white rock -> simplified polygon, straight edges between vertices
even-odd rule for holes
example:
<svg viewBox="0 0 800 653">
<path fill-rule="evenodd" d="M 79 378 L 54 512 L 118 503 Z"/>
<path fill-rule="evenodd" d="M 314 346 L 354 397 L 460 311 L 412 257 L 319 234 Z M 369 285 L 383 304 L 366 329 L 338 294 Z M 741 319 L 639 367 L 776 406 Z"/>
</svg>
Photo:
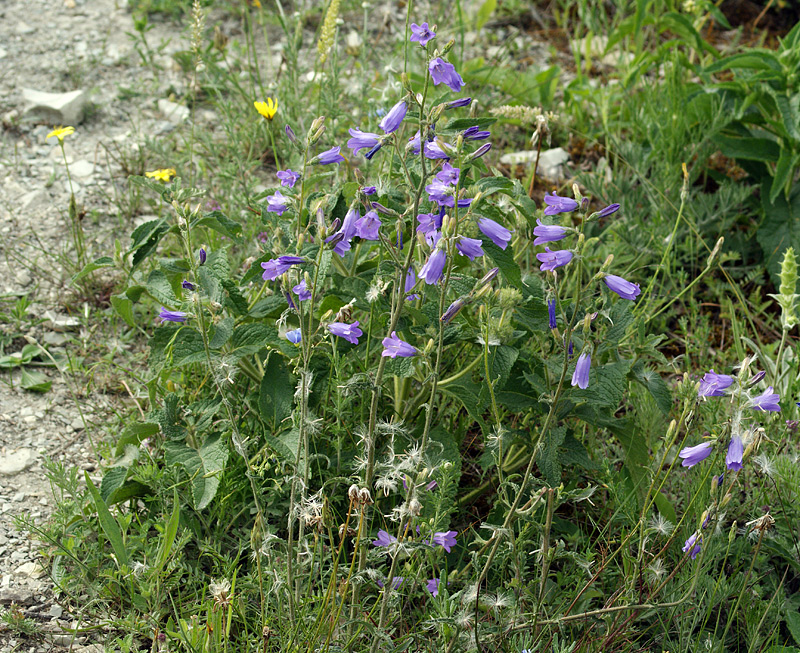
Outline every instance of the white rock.
<svg viewBox="0 0 800 653">
<path fill-rule="evenodd" d="M 27 286 L 32 282 L 32 278 L 28 272 L 24 270 L 20 270 L 16 272 L 15 277 L 16 281 L 22 286 Z"/>
<path fill-rule="evenodd" d="M 19 202 L 22 208 L 29 210 L 34 210 L 46 208 L 49 204 L 49 198 L 46 192 L 42 189 L 37 189 L 24 194 L 20 199 Z"/>
<path fill-rule="evenodd" d="M 562 148 L 555 148 L 540 153 L 538 173 L 541 177 L 554 181 L 564 177 L 563 168 L 563 164 L 569 161 L 569 155 L 567 151 Z"/>
<path fill-rule="evenodd" d="M 9 475 L 13 475 L 19 473 L 32 463 L 35 458 L 35 452 L 31 449 L 25 448 L 21 448 L 15 451 L 0 456 L 0 474 Z"/>
<path fill-rule="evenodd" d="M 28 562 L 19 566 L 16 570 L 17 573 L 28 576 L 32 578 L 39 578 L 44 575 L 44 571 L 38 563 L 32 562 Z"/>
<path fill-rule="evenodd" d="M 25 497 L 25 493 L 20 491 L 20 492 L 15 493 L 11 500 L 14 502 L 20 502 L 24 501 Z"/>
<path fill-rule="evenodd" d="M 28 106 L 25 111 L 25 117 L 29 119 L 42 120 L 52 124 L 69 125 L 74 126 L 82 121 L 87 100 L 86 93 L 82 90 L 77 90 L 67 93 L 50 93 L 38 91 L 33 89 L 22 88 L 23 99 Z"/>
<path fill-rule="evenodd" d="M 7 52 L 5 49 L 1 48 L 0 49 L 0 59 L 2 59 L 6 57 L 7 56 Z"/>
<path fill-rule="evenodd" d="M 53 604 L 48 613 L 50 617 L 59 618 L 63 615 L 63 608 L 57 604 Z"/>
<path fill-rule="evenodd" d="M 94 165 L 90 162 L 86 160 L 80 160 L 70 165 L 70 172 L 73 176 L 81 178 L 88 177 L 92 175 L 94 171 Z"/>
<path fill-rule="evenodd" d="M 186 106 L 175 103 L 167 99 L 160 99 L 158 102 L 158 109 L 169 121 L 175 124 L 179 124 L 185 122 L 190 117 L 190 111 Z"/>
<path fill-rule="evenodd" d="M 36 29 L 24 22 L 21 21 L 17 24 L 15 32 L 20 35 L 25 35 L 33 33 Z"/>
<path fill-rule="evenodd" d="M 44 312 L 43 317 L 50 322 L 53 330 L 61 332 L 76 329 L 80 327 L 81 321 L 76 317 L 60 315 L 56 314 L 52 311 L 49 310 Z"/>
</svg>

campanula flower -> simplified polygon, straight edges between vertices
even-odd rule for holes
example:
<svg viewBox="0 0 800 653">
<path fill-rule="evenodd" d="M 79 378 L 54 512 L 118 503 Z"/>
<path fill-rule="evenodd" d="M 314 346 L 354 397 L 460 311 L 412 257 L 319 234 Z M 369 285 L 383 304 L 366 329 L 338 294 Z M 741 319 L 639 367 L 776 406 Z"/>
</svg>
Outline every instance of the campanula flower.
<svg viewBox="0 0 800 653">
<path fill-rule="evenodd" d="M 432 160 L 441 159 L 450 159 L 450 154 L 443 149 L 439 143 L 434 141 L 425 143 L 425 157 Z"/>
<path fill-rule="evenodd" d="M 456 72 L 455 67 L 451 64 L 439 57 L 435 57 L 429 64 L 429 71 L 434 85 L 438 85 L 442 83 L 446 84 L 452 91 L 459 92 L 464 84 L 464 82 L 460 75 Z"/>
<path fill-rule="evenodd" d="M 417 280 L 416 274 L 414 270 L 413 266 L 410 266 L 407 272 L 404 287 L 404 292 L 407 293 L 406 301 L 411 301 L 418 298 L 420 296 L 414 293 L 408 294 L 415 287 Z"/>
<path fill-rule="evenodd" d="M 600 218 L 606 217 L 615 213 L 620 209 L 620 204 L 614 203 L 604 208 L 596 214 L 599 219 Z"/>
<path fill-rule="evenodd" d="M 281 181 L 281 186 L 286 187 L 294 187 L 295 184 L 300 177 L 300 173 L 292 171 L 291 169 L 288 169 L 284 171 L 278 171 L 277 176 Z"/>
<path fill-rule="evenodd" d="M 379 240 L 379 229 L 382 223 L 375 211 L 369 211 L 355 223 L 356 235 L 365 240 Z"/>
<path fill-rule="evenodd" d="M 556 301 L 554 298 L 547 301 L 549 322 L 549 328 L 553 329 L 557 328 L 556 311 Z"/>
<path fill-rule="evenodd" d="M 468 160 L 471 161 L 482 157 L 491 149 L 492 145 L 491 143 L 486 143 L 480 147 L 469 155 Z"/>
<path fill-rule="evenodd" d="M 587 389 L 589 382 L 589 375 L 591 363 L 591 354 L 588 352 L 582 352 L 578 358 L 574 372 L 571 381 L 571 386 L 577 386 L 582 389 Z"/>
<path fill-rule="evenodd" d="M 478 126 L 471 126 L 462 132 L 463 139 L 466 141 L 471 141 L 484 140 L 490 137 L 491 135 L 490 131 L 485 130 L 481 130 Z"/>
<path fill-rule="evenodd" d="M 358 344 L 358 338 L 364 334 L 359 327 L 359 321 L 356 321 L 351 324 L 336 322 L 329 324 L 327 328 L 330 333 L 339 337 L 343 338 L 349 342 L 356 345 Z"/>
<path fill-rule="evenodd" d="M 387 547 L 397 542 L 397 538 L 391 535 L 384 530 L 380 529 L 378 533 L 377 539 L 372 542 L 373 546 L 378 547 Z"/>
<path fill-rule="evenodd" d="M 284 255 L 286 256 L 281 256 L 276 259 L 272 259 L 266 262 L 262 262 L 261 266 L 264 270 L 262 277 L 263 280 L 273 280 L 280 276 L 290 269 L 294 265 L 304 263 L 306 260 L 301 257 Z"/>
<path fill-rule="evenodd" d="M 442 228 L 442 217 L 435 213 L 427 213 L 425 214 L 420 214 L 416 217 L 419 224 L 415 231 L 428 235 L 428 234 Z"/>
<path fill-rule="evenodd" d="M 721 374 L 716 374 L 712 368 L 710 371 L 706 373 L 700 383 L 698 391 L 698 397 L 725 396 L 724 390 L 731 386 L 734 380 L 732 376 Z"/>
<path fill-rule="evenodd" d="M 505 250 L 511 239 L 511 232 L 506 228 L 495 221 L 488 218 L 482 218 L 478 220 L 478 226 L 481 232 L 491 240 L 497 246 Z"/>
<path fill-rule="evenodd" d="M 404 577 L 397 576 L 393 578 L 391 586 L 393 590 L 397 590 L 401 586 L 405 579 Z M 379 587 L 384 588 L 384 582 L 376 578 L 376 583 Z"/>
<path fill-rule="evenodd" d="M 743 467 L 742 462 L 744 450 L 742 439 L 738 435 L 734 435 L 731 439 L 726 456 L 726 465 L 728 470 L 739 471 Z"/>
<path fill-rule="evenodd" d="M 291 127 L 288 123 L 285 127 L 285 134 L 292 144 L 297 144 L 298 140 L 295 133 Z"/>
<path fill-rule="evenodd" d="M 545 252 L 536 254 L 536 258 L 541 262 L 540 270 L 545 271 L 553 270 L 569 263 L 573 259 L 573 254 L 568 250 L 562 250 L 552 251 L 546 247 Z"/>
<path fill-rule="evenodd" d="M 428 198 L 430 202 L 435 202 L 441 205 L 453 207 L 454 205 L 454 200 L 453 195 L 455 188 L 448 183 L 444 183 L 437 180 L 426 186 L 425 189 L 429 196 Z"/>
<path fill-rule="evenodd" d="M 763 411 L 780 412 L 781 408 L 778 403 L 780 396 L 773 392 L 773 387 L 769 386 L 762 395 L 760 395 L 751 399 L 748 407 Z"/>
<path fill-rule="evenodd" d="M 446 254 L 442 248 L 435 249 L 421 269 L 419 276 L 429 285 L 433 285 L 437 283 L 441 277 L 446 261 Z"/>
<path fill-rule="evenodd" d="M 302 339 L 302 333 L 300 328 L 299 328 L 285 332 L 285 336 L 288 340 L 294 344 L 299 344 Z"/>
<path fill-rule="evenodd" d="M 485 255 L 482 246 L 482 241 L 479 239 L 475 239 L 461 236 L 456 243 L 456 247 L 461 254 L 467 257 L 471 260 L 473 260 L 477 257 Z"/>
<path fill-rule="evenodd" d="M 356 224 L 360 218 L 360 212 L 356 209 L 349 209 L 346 214 L 343 222 L 339 230 L 327 238 L 325 242 L 329 243 L 336 240 L 333 250 L 340 256 L 344 257 L 345 253 L 350 250 L 350 241 L 356 234 Z"/>
<path fill-rule="evenodd" d="M 464 107 L 470 105 L 472 101 L 472 97 L 467 97 L 448 102 L 445 106 L 446 109 L 450 109 Z"/>
<path fill-rule="evenodd" d="M 401 100 L 391 108 L 379 123 L 379 127 L 387 134 L 392 133 L 398 129 L 406 115 L 407 111 L 407 103 Z"/>
<path fill-rule="evenodd" d="M 536 219 L 537 225 L 533 231 L 534 235 L 538 237 L 533 242 L 534 245 L 540 245 L 545 243 L 558 241 L 564 238 L 568 234 L 565 228 L 555 225 L 543 225 L 539 219 Z"/>
<path fill-rule="evenodd" d="M 353 154 L 358 154 L 363 149 L 371 149 L 380 143 L 380 137 L 377 133 L 366 132 L 353 128 L 348 129 L 351 137 L 347 142 L 347 147 L 353 150 Z"/>
<path fill-rule="evenodd" d="M 375 194 L 377 190 L 375 186 L 366 186 L 361 188 L 361 192 L 365 195 L 370 196 Z"/>
<path fill-rule="evenodd" d="M 712 444 L 709 442 L 704 442 L 691 447 L 687 447 L 681 450 L 678 455 L 683 459 L 682 466 L 689 468 L 701 462 L 711 455 L 712 449 Z"/>
<path fill-rule="evenodd" d="M 424 22 L 421 26 L 414 23 L 410 26 L 412 34 L 408 41 L 417 42 L 423 47 L 432 39 L 437 35 L 430 29 L 428 23 Z"/>
<path fill-rule="evenodd" d="M 340 153 L 341 147 L 337 146 L 319 154 L 312 162 L 318 163 L 322 165 L 326 165 L 338 163 L 345 161 L 344 157 Z"/>
<path fill-rule="evenodd" d="M 629 300 L 634 300 L 642 293 L 638 284 L 634 284 L 619 276 L 606 274 L 603 279 L 603 280 L 607 287 L 622 298 Z"/>
<path fill-rule="evenodd" d="M 170 322 L 185 323 L 188 318 L 188 313 L 180 311 L 171 311 L 164 307 L 162 307 L 158 317 L 160 318 L 162 324 L 167 321 Z"/>
<path fill-rule="evenodd" d="M 305 301 L 311 299 L 312 295 L 311 291 L 307 287 L 305 279 L 299 283 L 292 288 L 293 292 L 297 295 L 300 301 Z"/>
<path fill-rule="evenodd" d="M 280 215 L 288 209 L 288 204 L 287 206 L 288 199 L 278 190 L 272 195 L 266 197 L 268 202 L 267 209 L 268 212 L 274 212 Z"/>
<path fill-rule="evenodd" d="M 457 531 L 449 531 L 445 532 L 438 532 L 434 533 L 431 539 L 431 546 L 441 545 L 447 553 L 451 553 L 451 548 L 456 545 L 456 539 Z"/>
<path fill-rule="evenodd" d="M 456 300 L 449 306 L 439 320 L 444 324 L 448 324 L 461 310 L 466 304 L 464 299 L 460 298 Z"/>
<path fill-rule="evenodd" d="M 207 253 L 205 249 L 201 248 L 199 251 L 199 263 L 201 266 L 204 265 L 207 259 Z"/>
<path fill-rule="evenodd" d="M 551 195 L 545 193 L 544 200 L 548 206 L 544 211 L 544 215 L 553 215 L 561 213 L 574 211 L 579 206 L 578 202 L 573 199 L 558 196 L 555 192 Z"/>
<path fill-rule="evenodd" d="M 439 591 L 440 579 L 436 578 L 427 581 L 426 585 L 426 589 L 430 592 L 433 597 L 437 597 Z"/>
<path fill-rule="evenodd" d="M 689 552 L 690 557 L 694 560 L 701 550 L 702 538 L 696 530 L 686 541 L 682 550 L 685 552 Z"/>
<path fill-rule="evenodd" d="M 192 291 L 195 290 L 195 285 L 190 282 L 187 280 L 183 280 L 182 284 L 182 288 Z"/>
<path fill-rule="evenodd" d="M 399 356 L 402 357 L 413 357 L 418 353 L 416 348 L 401 339 L 396 335 L 396 331 L 392 331 L 391 336 L 383 339 L 382 342 L 384 349 L 382 353 L 382 357 L 388 357 L 395 358 Z"/>
<path fill-rule="evenodd" d="M 460 169 L 452 166 L 449 162 L 445 162 L 439 172 L 435 176 L 436 180 L 442 183 L 447 184 L 455 185 L 458 183 L 460 174 Z"/>
</svg>

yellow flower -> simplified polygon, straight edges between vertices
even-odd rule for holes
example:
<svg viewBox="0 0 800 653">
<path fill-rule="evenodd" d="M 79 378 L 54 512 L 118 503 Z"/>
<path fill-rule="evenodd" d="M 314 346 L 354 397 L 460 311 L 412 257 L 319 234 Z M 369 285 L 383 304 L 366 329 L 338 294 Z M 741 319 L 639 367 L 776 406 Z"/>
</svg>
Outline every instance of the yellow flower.
<svg viewBox="0 0 800 653">
<path fill-rule="evenodd" d="M 169 168 L 167 169 L 160 169 L 150 172 L 146 172 L 146 177 L 155 179 L 160 181 L 169 182 L 173 176 L 177 174 L 175 169 Z"/>
<path fill-rule="evenodd" d="M 277 111 L 277 101 L 271 98 L 267 98 L 265 102 L 254 102 L 254 105 L 257 111 L 265 118 L 270 121 L 273 119 Z"/>
<path fill-rule="evenodd" d="M 73 134 L 75 131 L 74 127 L 70 126 L 65 127 L 60 127 L 56 128 L 47 135 L 46 140 L 54 136 L 58 138 L 59 142 L 63 142 L 64 138 L 69 135 Z"/>
</svg>

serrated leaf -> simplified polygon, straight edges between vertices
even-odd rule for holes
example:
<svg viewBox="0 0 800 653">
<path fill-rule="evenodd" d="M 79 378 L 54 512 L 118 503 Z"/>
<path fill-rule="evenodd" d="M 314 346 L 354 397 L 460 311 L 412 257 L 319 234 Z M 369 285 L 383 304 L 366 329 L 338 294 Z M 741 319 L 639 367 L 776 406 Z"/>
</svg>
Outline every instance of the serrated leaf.
<svg viewBox="0 0 800 653">
<path fill-rule="evenodd" d="M 190 364 L 207 362 L 205 349 L 203 339 L 201 334 L 192 328 L 184 326 L 177 333 L 172 345 L 172 361 L 174 365 L 179 367 Z"/>
<path fill-rule="evenodd" d="M 144 223 L 135 229 L 131 237 L 133 241 L 129 252 L 133 253 L 132 266 L 134 268 L 138 266 L 151 252 L 155 250 L 162 237 L 171 229 L 164 218 Z"/>
<path fill-rule="evenodd" d="M 566 434 L 566 427 L 562 426 L 552 427 L 542 435 L 542 445 L 537 458 L 537 463 L 549 486 L 556 487 L 560 484 L 561 478 L 561 467 L 558 450 L 560 446 L 564 441 Z"/>
<path fill-rule="evenodd" d="M 786 625 L 796 644 L 800 645 L 800 612 L 793 611 L 791 612 L 787 612 L 785 619 Z"/>
<path fill-rule="evenodd" d="M 583 400 L 596 408 L 614 408 L 618 407 L 627 388 L 627 375 L 632 363 L 628 360 L 624 360 L 600 365 L 591 365 L 589 384 L 585 390 L 577 387 L 572 387 L 570 396 L 575 400 Z M 570 378 L 574 369 L 574 364 L 569 372 Z"/>
<path fill-rule="evenodd" d="M 213 335 L 210 339 L 209 346 L 212 349 L 218 349 L 224 346 L 230 338 L 233 332 L 234 320 L 231 316 L 221 319 L 214 327 Z"/>
<path fill-rule="evenodd" d="M 220 480 L 219 476 L 223 469 L 228 457 L 228 451 L 217 434 L 212 436 L 197 450 L 181 442 L 169 441 L 165 442 L 164 447 L 167 466 L 180 465 L 185 469 L 192 483 L 192 497 L 196 509 L 201 510 L 208 506 L 215 496 Z"/>
<path fill-rule="evenodd" d="M 672 397 L 668 386 L 657 372 L 646 368 L 640 360 L 634 367 L 633 371 L 635 379 L 648 391 L 655 401 L 658 408 L 665 416 L 669 415 L 672 408 Z"/>
<path fill-rule="evenodd" d="M 497 176 L 499 177 L 485 177 L 479 180 L 476 184 L 484 198 L 498 192 L 509 193 L 513 190 L 514 186 L 513 182 L 507 178 Z"/>
<path fill-rule="evenodd" d="M 130 327 L 134 327 L 135 325 L 133 314 L 133 302 L 124 294 L 119 294 L 117 295 L 112 295 L 110 299 L 112 306 L 117 313 Z"/>
<path fill-rule="evenodd" d="M 115 447 L 115 456 L 121 456 L 124 452 L 127 445 L 132 445 L 138 447 L 145 438 L 151 437 L 159 432 L 159 424 L 151 422 L 144 422 L 131 424 L 124 429 Z"/>
<path fill-rule="evenodd" d="M 777 57 L 769 51 L 752 49 L 751 51 L 735 54 L 721 59 L 711 64 L 704 69 L 704 73 L 711 74 L 726 70 L 737 69 L 746 69 L 768 71 L 781 72 L 782 67 Z"/>
<path fill-rule="evenodd" d="M 720 149 L 723 155 L 731 158 L 764 162 L 769 163 L 773 163 L 777 161 L 780 155 L 780 147 L 775 141 L 766 138 L 740 137 L 718 135 L 713 139 Z"/>
<path fill-rule="evenodd" d="M 233 240 L 238 240 L 242 231 L 242 227 L 236 222 L 229 218 L 220 211 L 213 211 L 205 214 L 194 223 L 193 226 L 198 225 L 208 227 L 216 231 Z"/>
<path fill-rule="evenodd" d="M 291 415 L 293 404 L 294 388 L 289 371 L 282 358 L 273 353 L 269 358 L 260 387 L 258 405 L 262 417 L 272 428 L 274 432 L 278 432 L 284 420 Z"/>
<path fill-rule="evenodd" d="M 110 267 L 114 267 L 114 261 L 111 257 L 105 256 L 99 258 L 92 262 L 85 265 L 82 270 L 72 277 L 71 282 L 74 283 L 85 277 L 98 269 Z"/>
<path fill-rule="evenodd" d="M 178 305 L 178 300 L 169 281 L 164 273 L 160 269 L 150 271 L 146 283 L 146 290 L 155 300 L 165 306 L 170 307 Z"/>
<path fill-rule="evenodd" d="M 487 239 L 483 244 L 483 249 L 499 269 L 502 275 L 511 286 L 521 291 L 525 291 L 526 287 L 522 284 L 521 273 L 519 266 L 514 260 L 513 253 L 509 247 L 503 250 Z"/>
<path fill-rule="evenodd" d="M 102 479 L 100 487 L 100 495 L 107 504 L 112 494 L 123 485 L 127 477 L 128 471 L 128 467 L 111 467 L 105 474 Z"/>
</svg>

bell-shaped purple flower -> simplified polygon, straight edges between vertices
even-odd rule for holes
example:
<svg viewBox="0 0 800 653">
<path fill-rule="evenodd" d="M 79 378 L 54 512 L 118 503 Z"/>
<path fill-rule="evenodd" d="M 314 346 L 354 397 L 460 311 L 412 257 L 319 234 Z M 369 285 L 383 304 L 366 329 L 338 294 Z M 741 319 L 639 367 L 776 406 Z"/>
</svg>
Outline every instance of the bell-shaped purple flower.
<svg viewBox="0 0 800 653">
<path fill-rule="evenodd" d="M 356 235 L 365 240 L 379 240 L 379 229 L 382 223 L 375 211 L 369 211 L 355 223 Z"/>
<path fill-rule="evenodd" d="M 352 137 L 347 142 L 347 147 L 352 149 L 353 153 L 357 154 L 363 149 L 370 149 L 377 145 L 380 141 L 380 137 L 377 133 L 365 132 L 351 127 L 348 131 Z"/>
<path fill-rule="evenodd" d="M 458 183 L 460 174 L 460 169 L 452 166 L 449 162 L 445 162 L 439 172 L 435 176 L 436 180 L 444 184 L 456 185 Z"/>
<path fill-rule="evenodd" d="M 299 283 L 292 288 L 293 292 L 298 296 L 299 301 L 305 301 L 311 299 L 312 295 L 311 290 L 307 288 L 307 285 L 305 279 Z"/>
<path fill-rule="evenodd" d="M 452 91 L 459 92 L 464 84 L 464 82 L 460 75 L 456 72 L 455 67 L 451 64 L 439 57 L 435 57 L 429 64 L 429 71 L 434 85 L 438 85 L 442 83 L 446 84 Z"/>
<path fill-rule="evenodd" d="M 358 344 L 358 338 L 364 334 L 359 327 L 359 321 L 356 321 L 351 324 L 338 322 L 330 323 L 327 328 L 330 333 L 339 337 L 343 338 L 349 342 L 356 345 Z"/>
<path fill-rule="evenodd" d="M 731 439 L 726 456 L 726 465 L 728 470 L 739 471 L 743 467 L 742 462 L 744 450 L 742 440 L 739 435 L 734 435 Z"/>
<path fill-rule="evenodd" d="M 426 584 L 426 588 L 429 592 L 434 598 L 438 596 L 440 581 L 441 580 L 437 578 L 427 580 Z"/>
<path fill-rule="evenodd" d="M 440 144 L 435 141 L 425 143 L 425 157 L 432 160 L 443 159 L 450 160 L 450 154 L 443 149 Z"/>
<path fill-rule="evenodd" d="M 553 297 L 547 301 L 549 322 L 549 328 L 553 329 L 557 328 L 556 309 L 556 301 Z"/>
<path fill-rule="evenodd" d="M 181 286 L 182 284 L 182 288 L 186 290 L 193 291 L 196 289 L 195 285 L 190 282 L 187 280 L 183 280 Z"/>
<path fill-rule="evenodd" d="M 725 396 L 724 390 L 731 386 L 734 380 L 732 376 L 721 374 L 716 374 L 712 368 L 710 371 L 706 373 L 700 383 L 698 391 L 698 397 Z"/>
<path fill-rule="evenodd" d="M 478 220 L 478 226 L 481 232 L 491 240 L 498 247 L 505 250 L 511 239 L 511 231 L 490 218 L 482 218 Z"/>
<path fill-rule="evenodd" d="M 301 177 L 300 173 L 292 171 L 291 169 L 288 169 L 284 171 L 278 171 L 277 176 L 281 181 L 281 186 L 286 187 L 294 187 L 297 181 Z"/>
<path fill-rule="evenodd" d="M 397 542 L 397 538 L 381 528 L 378 532 L 377 538 L 372 543 L 374 547 L 387 547 Z"/>
<path fill-rule="evenodd" d="M 425 187 L 430 202 L 435 202 L 441 205 L 453 207 L 454 205 L 454 200 L 453 195 L 455 188 L 449 184 L 436 180 Z"/>
<path fill-rule="evenodd" d="M 429 285 L 435 285 L 441 278 L 446 261 L 446 254 L 442 248 L 436 248 L 422 268 L 419 276 Z"/>
<path fill-rule="evenodd" d="M 427 234 L 436 231 L 442 227 L 442 219 L 437 213 L 427 213 L 425 214 L 420 214 L 416 217 L 419 224 L 415 231 L 428 235 Z"/>
<path fill-rule="evenodd" d="M 710 456 L 712 449 L 712 444 L 709 442 L 704 442 L 697 445 L 685 448 L 680 451 L 678 455 L 683 461 L 681 466 L 689 468 L 701 462 Z"/>
<path fill-rule="evenodd" d="M 565 228 L 555 225 L 545 225 L 541 223 L 541 220 L 537 219 L 537 225 L 533 231 L 534 235 L 538 237 L 533 242 L 534 245 L 540 245 L 545 243 L 558 241 L 564 238 L 568 234 Z"/>
<path fill-rule="evenodd" d="M 171 311 L 164 307 L 162 307 L 158 317 L 161 319 L 161 323 L 170 322 L 185 323 L 188 318 L 188 313 L 180 311 Z"/>
<path fill-rule="evenodd" d="M 272 195 L 267 196 L 268 203 L 267 208 L 267 212 L 274 212 L 280 215 L 288 209 L 288 204 L 287 206 L 288 199 L 278 190 Z"/>
<path fill-rule="evenodd" d="M 284 255 L 266 262 L 262 262 L 261 266 L 264 270 L 262 277 L 265 280 L 273 280 L 287 271 L 294 265 L 306 262 L 304 258 L 290 255 Z"/>
<path fill-rule="evenodd" d="M 370 196 L 375 194 L 377 190 L 375 186 L 365 186 L 361 188 L 361 192 L 365 195 Z"/>
<path fill-rule="evenodd" d="M 761 411 L 781 412 L 781 408 L 779 404 L 780 396 L 776 393 L 773 392 L 773 387 L 769 386 L 765 392 L 758 396 L 751 399 L 748 407 Z"/>
<path fill-rule="evenodd" d="M 285 127 L 285 134 L 292 144 L 297 144 L 298 140 L 295 133 L 291 127 L 288 123 Z"/>
<path fill-rule="evenodd" d="M 456 541 L 457 531 L 448 531 L 446 532 L 435 532 L 431 538 L 431 546 L 441 545 L 447 553 L 451 553 L 451 548 L 456 545 Z"/>
<path fill-rule="evenodd" d="M 577 386 L 582 389 L 587 389 L 589 382 L 589 375 L 591 363 L 591 354 L 588 352 L 582 352 L 578 358 L 574 372 L 571 381 L 571 386 Z"/>
<path fill-rule="evenodd" d="M 573 253 L 568 250 L 562 250 L 552 251 L 546 247 L 544 253 L 537 253 L 536 257 L 541 263 L 540 270 L 545 271 L 550 271 L 567 264 L 573 259 Z"/>
<path fill-rule="evenodd" d="M 423 47 L 432 39 L 437 35 L 430 29 L 428 23 L 425 22 L 418 26 L 416 23 L 412 23 L 410 27 L 412 34 L 408 41 L 417 42 Z"/>
<path fill-rule="evenodd" d="M 558 196 L 558 195 L 554 193 L 551 195 L 545 193 L 544 200 L 547 205 L 548 205 L 544 212 L 545 215 L 554 215 L 559 213 L 570 212 L 578 208 L 579 204 L 573 199 Z"/>
<path fill-rule="evenodd" d="M 642 293 L 638 284 L 634 284 L 619 276 L 606 274 L 603 279 L 603 280 L 607 287 L 622 298 L 629 300 L 634 300 Z"/>
<path fill-rule="evenodd" d="M 686 541 L 682 550 L 689 553 L 690 557 L 694 560 L 701 550 L 702 538 L 696 530 Z"/>
<path fill-rule="evenodd" d="M 475 239 L 461 236 L 456 243 L 456 246 L 458 250 L 462 255 L 467 257 L 471 260 L 473 260 L 477 257 L 485 255 L 482 246 L 482 241 L 479 239 Z"/>
<path fill-rule="evenodd" d="M 413 357 L 418 353 L 416 348 L 401 339 L 396 335 L 396 331 L 392 331 L 391 336 L 383 339 L 382 342 L 384 349 L 382 353 L 382 357 L 388 357 L 395 358 L 399 356 L 402 357 Z"/>
<path fill-rule="evenodd" d="M 379 127 L 387 134 L 392 133 L 398 129 L 406 115 L 407 111 L 407 106 L 406 102 L 401 100 L 390 109 L 379 123 Z"/>
<path fill-rule="evenodd" d="M 337 164 L 345 161 L 344 157 L 340 153 L 341 147 L 337 146 L 319 154 L 312 162 L 324 165 Z"/>
<path fill-rule="evenodd" d="M 302 332 L 300 328 L 299 328 L 285 332 L 285 336 L 288 340 L 294 344 L 299 344 L 302 339 Z"/>
</svg>

